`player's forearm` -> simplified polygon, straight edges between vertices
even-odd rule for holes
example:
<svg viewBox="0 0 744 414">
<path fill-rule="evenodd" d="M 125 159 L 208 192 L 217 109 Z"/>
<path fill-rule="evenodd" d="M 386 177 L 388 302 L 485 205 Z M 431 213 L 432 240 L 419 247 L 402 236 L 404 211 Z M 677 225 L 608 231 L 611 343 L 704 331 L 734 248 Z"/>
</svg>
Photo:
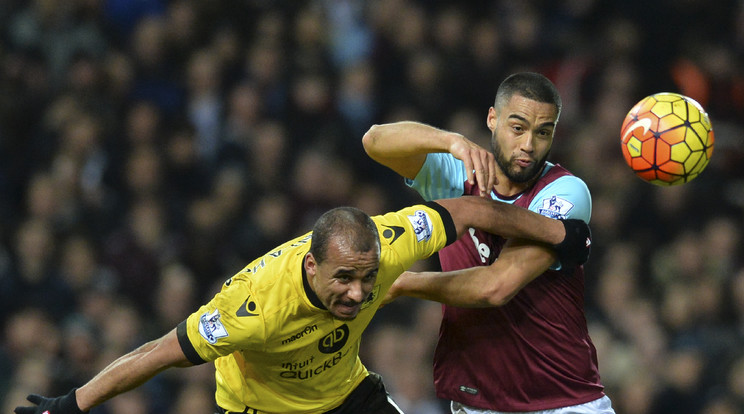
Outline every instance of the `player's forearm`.
<svg viewBox="0 0 744 414">
<path fill-rule="evenodd" d="M 483 284 L 477 282 L 488 277 L 489 267 L 477 267 L 468 269 L 446 272 L 404 272 L 395 282 L 389 293 L 394 297 L 405 296 L 434 301 L 458 307 L 486 307 L 503 305 L 510 298 L 494 295 L 492 291 L 485 289 Z"/>
<path fill-rule="evenodd" d="M 507 238 L 516 238 L 527 239 L 553 245 L 560 243 L 566 236 L 563 224 L 558 220 L 548 218 L 524 208 L 505 203 L 497 202 L 473 196 L 465 196 L 460 198 L 436 200 L 437 202 L 446 208 L 452 217 L 459 236 L 463 235 L 468 228 L 475 228 Z"/>
<path fill-rule="evenodd" d="M 472 227 L 484 228 L 482 229 L 499 235 L 505 238 L 516 238 L 527 239 L 554 245 L 560 243 L 566 236 L 564 225 L 558 220 L 549 218 L 524 208 L 518 207 L 510 204 L 497 202 L 492 202 L 488 204 L 495 212 L 484 217 L 475 217 L 474 219 L 479 221 L 483 220 L 484 224 L 476 223 Z M 497 222 L 496 216 L 500 217 L 502 222 Z M 501 228 L 500 232 L 495 229 Z"/>
<path fill-rule="evenodd" d="M 458 307 L 486 307 L 501 306 L 507 303 L 525 286 L 549 268 L 555 257 L 549 248 L 536 246 L 512 239 L 502 252 L 497 260 L 488 266 L 478 266 L 466 269 L 443 272 L 405 272 L 396 280 L 388 293 L 387 299 L 391 300 L 399 296 L 407 296 L 430 300 Z"/>
<path fill-rule="evenodd" d="M 368 155 L 376 161 L 392 169 L 407 178 L 414 178 L 423 164 L 428 153 L 441 152 L 448 152 L 453 142 L 458 139 L 462 139 L 461 135 L 416 122 L 407 121 L 393 123 L 373 125 L 363 136 L 363 145 Z"/>
<path fill-rule="evenodd" d="M 377 155 L 385 157 L 402 157 L 433 152 L 447 152 L 453 140 L 461 136 L 459 134 L 447 131 L 422 123 L 410 121 L 402 121 L 393 123 L 373 125 L 364 135 L 363 142 L 365 149 L 372 155 Z"/>
<path fill-rule="evenodd" d="M 157 374 L 172 366 L 190 366 L 187 360 L 179 354 L 170 345 L 164 338 L 146 343 L 133 351 L 117 359 L 105 368 L 86 384 L 76 391 L 76 399 L 81 410 L 87 411 L 118 395 L 138 387 L 143 384 Z M 175 336 L 175 331 L 168 334 Z"/>
</svg>

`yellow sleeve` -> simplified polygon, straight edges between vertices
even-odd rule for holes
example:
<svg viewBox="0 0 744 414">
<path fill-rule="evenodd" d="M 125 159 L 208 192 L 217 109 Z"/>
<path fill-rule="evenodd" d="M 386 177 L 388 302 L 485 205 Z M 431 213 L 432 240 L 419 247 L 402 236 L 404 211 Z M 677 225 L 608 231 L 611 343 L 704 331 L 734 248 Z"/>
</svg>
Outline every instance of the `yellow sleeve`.
<svg viewBox="0 0 744 414">
<path fill-rule="evenodd" d="M 407 269 L 415 262 L 429 257 L 447 245 L 455 241 L 457 237 L 455 227 L 449 212 L 440 205 L 434 202 L 407 207 L 396 212 L 374 217 L 377 224 L 383 251 L 390 250 L 393 257 L 382 254 L 387 266 L 397 263 L 402 271 Z"/>
<path fill-rule="evenodd" d="M 193 313 L 177 327 L 177 333 L 180 345 L 185 354 L 192 363 L 197 364 L 208 362 L 242 349 L 259 349 L 264 347 L 266 333 L 265 325 L 258 298 L 251 292 L 249 282 L 241 273 L 230 279 L 228 284 L 206 304 Z"/>
</svg>

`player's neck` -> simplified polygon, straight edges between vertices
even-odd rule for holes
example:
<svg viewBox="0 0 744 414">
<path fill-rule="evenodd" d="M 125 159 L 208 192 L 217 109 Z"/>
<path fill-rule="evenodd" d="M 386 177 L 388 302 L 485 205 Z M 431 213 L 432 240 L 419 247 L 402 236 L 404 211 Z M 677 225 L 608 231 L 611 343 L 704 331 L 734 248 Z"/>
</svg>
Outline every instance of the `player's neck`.
<svg viewBox="0 0 744 414">
<path fill-rule="evenodd" d="M 498 183 L 495 187 L 495 192 L 500 196 L 507 198 L 512 197 L 521 193 L 532 187 L 540 177 L 544 168 L 537 174 L 529 180 L 525 182 L 516 182 L 511 180 L 505 175 L 499 171 L 497 175 Z"/>
<path fill-rule="evenodd" d="M 495 191 L 498 195 L 506 198 L 511 197 L 520 193 L 526 190 L 534 181 L 531 180 L 529 183 L 517 183 L 509 181 L 505 179 L 505 181 L 500 180 L 496 187 Z"/>
<path fill-rule="evenodd" d="M 496 193 L 501 196 L 506 197 L 511 197 L 523 192 L 534 185 L 538 178 L 540 178 L 540 174 L 538 174 L 533 177 L 528 181 L 523 182 L 519 183 L 506 178 L 506 176 L 502 174 L 499 174 L 499 182 L 496 186 Z"/>
</svg>

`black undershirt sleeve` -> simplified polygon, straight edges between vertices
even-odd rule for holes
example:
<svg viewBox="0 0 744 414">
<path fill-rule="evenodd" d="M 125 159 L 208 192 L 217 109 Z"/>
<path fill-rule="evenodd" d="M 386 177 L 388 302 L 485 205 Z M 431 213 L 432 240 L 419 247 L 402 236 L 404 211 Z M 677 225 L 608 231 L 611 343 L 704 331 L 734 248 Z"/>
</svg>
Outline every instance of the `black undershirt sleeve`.
<svg viewBox="0 0 744 414">
<path fill-rule="evenodd" d="M 179 344 L 182 350 L 187 358 L 192 364 L 197 365 L 203 364 L 207 362 L 202 359 L 197 352 L 188 338 L 186 323 L 186 319 L 177 326 L 177 336 Z"/>
<path fill-rule="evenodd" d="M 455 225 L 453 220 L 448 210 L 439 204 L 433 201 L 424 203 L 424 205 L 433 209 L 438 212 L 443 222 L 447 239 L 446 245 L 449 245 L 453 243 L 457 240 L 457 234 Z"/>
</svg>

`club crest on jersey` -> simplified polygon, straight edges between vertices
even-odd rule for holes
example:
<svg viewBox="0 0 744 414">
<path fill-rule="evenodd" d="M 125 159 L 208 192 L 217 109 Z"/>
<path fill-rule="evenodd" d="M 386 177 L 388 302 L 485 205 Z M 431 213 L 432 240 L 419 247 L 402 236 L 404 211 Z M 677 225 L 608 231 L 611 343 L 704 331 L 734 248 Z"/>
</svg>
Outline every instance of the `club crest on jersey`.
<svg viewBox="0 0 744 414">
<path fill-rule="evenodd" d="M 429 240 L 432 234 L 432 224 L 431 220 L 429 216 L 424 210 L 418 210 L 412 215 L 407 216 L 409 220 L 413 226 L 413 230 L 418 242 L 426 241 Z"/>
<path fill-rule="evenodd" d="M 381 285 L 375 285 L 373 289 L 370 293 L 367 298 L 363 303 L 361 307 L 361 309 L 366 309 L 380 297 L 380 291 Z"/>
<path fill-rule="evenodd" d="M 217 309 L 211 313 L 207 312 L 200 317 L 199 330 L 200 335 L 211 344 L 215 344 L 218 339 L 229 336 L 224 326 L 220 321 L 221 317 L 218 309 Z"/>
<path fill-rule="evenodd" d="M 554 195 L 550 197 L 542 199 L 542 207 L 537 211 L 542 215 L 556 219 L 565 219 L 568 213 L 574 206 L 574 204 L 563 198 Z"/>
</svg>

